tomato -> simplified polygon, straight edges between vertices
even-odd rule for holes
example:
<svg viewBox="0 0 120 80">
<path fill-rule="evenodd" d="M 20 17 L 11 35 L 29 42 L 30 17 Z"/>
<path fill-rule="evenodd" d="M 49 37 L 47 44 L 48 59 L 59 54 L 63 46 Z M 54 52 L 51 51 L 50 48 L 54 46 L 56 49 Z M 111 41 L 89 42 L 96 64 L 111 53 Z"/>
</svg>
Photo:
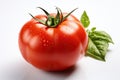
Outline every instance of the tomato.
<svg viewBox="0 0 120 80">
<path fill-rule="evenodd" d="M 46 21 L 48 17 L 47 15 L 40 15 L 34 16 L 31 20 L 24 24 L 24 25 L 20 31 L 19 36 L 19 46 L 21 53 L 25 60 L 34 66 L 40 69 L 48 71 L 59 71 L 67 69 L 72 66 L 75 65 L 79 58 L 81 58 L 85 53 L 86 48 L 87 46 L 88 38 L 85 30 L 83 27 L 83 26 L 77 18 L 71 14 L 69 14 L 69 16 L 65 18 L 62 22 L 56 25 L 55 27 L 51 27 L 47 25 L 41 23 L 34 19 L 38 19 L 42 21 Z M 54 13 L 51 13 L 53 14 L 49 14 L 49 16 L 54 16 L 54 17 L 58 14 Z M 64 16 L 68 13 L 62 13 L 62 16 Z"/>
</svg>

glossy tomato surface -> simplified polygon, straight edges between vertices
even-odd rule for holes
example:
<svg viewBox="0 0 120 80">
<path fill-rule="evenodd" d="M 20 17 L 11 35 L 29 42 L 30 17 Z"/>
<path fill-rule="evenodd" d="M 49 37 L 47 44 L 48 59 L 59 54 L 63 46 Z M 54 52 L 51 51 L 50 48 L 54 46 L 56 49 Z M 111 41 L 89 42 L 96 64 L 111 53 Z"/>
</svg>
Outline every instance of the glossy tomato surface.
<svg viewBox="0 0 120 80">
<path fill-rule="evenodd" d="M 65 19 L 65 20 L 54 28 L 49 27 L 33 19 L 32 19 L 25 24 L 22 28 L 19 35 L 19 47 L 23 57 L 24 57 L 25 60 L 34 66 L 40 69 L 48 71 L 59 71 L 64 70 L 74 65 L 78 60 L 80 58 L 85 54 L 86 46 L 87 48 L 88 38 L 86 32 L 82 25 L 76 17 L 72 15 L 68 15 L 70 16 Z M 37 15 L 35 17 L 41 20 L 46 20 L 47 18 L 47 16 L 45 15 Z M 66 13 L 62 13 L 65 15 L 66 15 Z M 52 14 L 50 15 L 54 15 L 56 14 Z"/>
</svg>

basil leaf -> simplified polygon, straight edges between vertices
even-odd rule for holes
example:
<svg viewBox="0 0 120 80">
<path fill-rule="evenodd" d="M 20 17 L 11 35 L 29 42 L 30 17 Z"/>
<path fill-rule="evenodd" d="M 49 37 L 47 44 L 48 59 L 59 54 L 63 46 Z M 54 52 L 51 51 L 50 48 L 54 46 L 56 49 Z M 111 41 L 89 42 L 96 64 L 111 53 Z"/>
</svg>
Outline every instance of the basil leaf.
<svg viewBox="0 0 120 80">
<path fill-rule="evenodd" d="M 85 10 L 82 15 L 80 20 L 84 27 L 87 28 L 89 26 L 90 22 L 89 18 Z"/>
<path fill-rule="evenodd" d="M 92 29 L 92 32 L 90 33 L 89 34 L 90 37 L 95 40 L 97 39 L 101 40 L 101 39 L 106 41 L 110 43 L 113 43 L 112 39 L 109 34 L 104 31 L 95 31 L 95 29 Z"/>
<path fill-rule="evenodd" d="M 86 56 L 89 56 L 98 60 L 105 61 L 105 57 L 109 46 L 109 43 L 113 43 L 113 42 L 109 34 L 108 34 L 104 31 L 96 31 L 96 30 L 94 27 L 93 30 L 92 28 L 90 32 L 89 30 L 87 31 L 88 33 L 89 40 L 87 49 L 86 54 Z"/>
</svg>

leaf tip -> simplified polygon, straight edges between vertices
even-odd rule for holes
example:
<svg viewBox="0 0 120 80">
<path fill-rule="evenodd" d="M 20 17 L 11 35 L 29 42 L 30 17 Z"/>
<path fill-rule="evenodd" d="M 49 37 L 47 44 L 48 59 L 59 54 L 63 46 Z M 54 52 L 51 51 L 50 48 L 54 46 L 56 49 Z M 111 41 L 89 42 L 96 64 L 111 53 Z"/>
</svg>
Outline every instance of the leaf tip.
<svg viewBox="0 0 120 80">
<path fill-rule="evenodd" d="M 101 61 L 106 62 L 106 60 L 104 56 L 102 59 L 101 57 Z"/>
</svg>

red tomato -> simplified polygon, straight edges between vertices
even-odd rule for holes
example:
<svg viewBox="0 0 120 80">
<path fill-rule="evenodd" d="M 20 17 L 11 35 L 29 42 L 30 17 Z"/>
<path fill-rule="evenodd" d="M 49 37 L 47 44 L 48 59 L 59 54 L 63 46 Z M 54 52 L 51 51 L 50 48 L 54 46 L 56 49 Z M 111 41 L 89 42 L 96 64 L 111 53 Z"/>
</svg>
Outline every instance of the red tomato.
<svg viewBox="0 0 120 80">
<path fill-rule="evenodd" d="M 22 28 L 19 35 L 19 47 L 22 54 L 22 55 L 26 61 L 38 68 L 43 70 L 50 71 L 59 71 L 67 69 L 75 64 L 79 58 L 80 58 L 85 54 L 86 46 L 87 48 L 88 38 L 86 32 L 82 25 L 76 17 L 72 15 L 69 15 L 65 20 L 55 27 L 54 28 L 50 27 L 47 26 L 39 22 L 34 19 L 32 19 L 25 24 Z M 34 17 L 40 20 L 47 20 L 47 16 L 45 15 L 38 15 Z M 54 16 L 57 14 L 49 14 Z M 63 15 L 66 15 L 66 13 L 63 13 Z"/>
</svg>

